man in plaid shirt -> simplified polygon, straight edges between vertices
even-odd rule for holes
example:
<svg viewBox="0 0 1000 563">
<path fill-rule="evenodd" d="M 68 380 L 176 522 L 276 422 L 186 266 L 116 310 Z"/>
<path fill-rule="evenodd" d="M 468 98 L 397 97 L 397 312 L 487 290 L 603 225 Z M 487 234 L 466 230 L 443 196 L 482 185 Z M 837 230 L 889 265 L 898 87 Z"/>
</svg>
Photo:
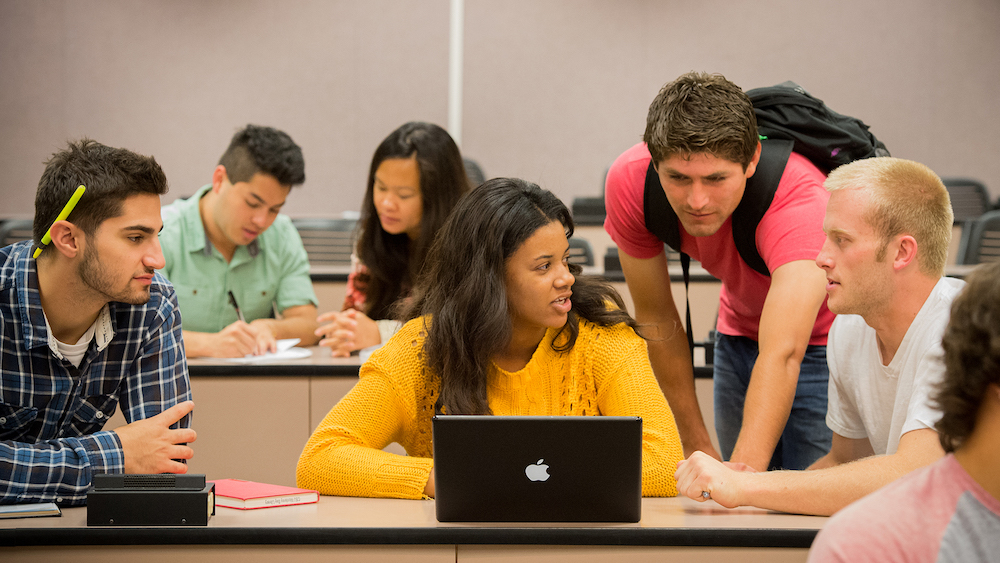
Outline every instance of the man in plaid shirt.
<svg viewBox="0 0 1000 563">
<path fill-rule="evenodd" d="M 0 249 L 0 503 L 53 502 L 64 505 L 84 504 L 93 473 L 185 473 L 196 435 L 190 427 L 192 401 L 182 338 L 180 314 L 172 285 L 154 270 L 165 264 L 157 236 L 161 226 L 159 196 L 167 191 L 166 177 L 154 159 L 84 139 L 51 157 L 37 188 L 33 240 Z M 120 404 L 128 424 L 113 431 L 101 430 Z M 55 221 L 79 185 L 86 186 L 83 196 L 65 219 Z M 52 241 L 41 244 L 47 230 Z"/>
</svg>

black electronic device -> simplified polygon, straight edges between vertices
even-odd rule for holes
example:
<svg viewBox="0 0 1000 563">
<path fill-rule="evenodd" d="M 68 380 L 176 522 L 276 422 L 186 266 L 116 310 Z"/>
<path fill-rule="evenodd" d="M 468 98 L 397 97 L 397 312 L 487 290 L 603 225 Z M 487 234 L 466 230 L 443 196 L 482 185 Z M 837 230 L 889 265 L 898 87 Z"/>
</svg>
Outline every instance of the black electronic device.
<svg viewBox="0 0 1000 563">
<path fill-rule="evenodd" d="M 215 514 L 214 483 L 206 483 L 205 475 L 169 474 L 95 474 L 87 497 L 88 511 L 87 526 L 206 526 L 210 517 Z"/>
</svg>

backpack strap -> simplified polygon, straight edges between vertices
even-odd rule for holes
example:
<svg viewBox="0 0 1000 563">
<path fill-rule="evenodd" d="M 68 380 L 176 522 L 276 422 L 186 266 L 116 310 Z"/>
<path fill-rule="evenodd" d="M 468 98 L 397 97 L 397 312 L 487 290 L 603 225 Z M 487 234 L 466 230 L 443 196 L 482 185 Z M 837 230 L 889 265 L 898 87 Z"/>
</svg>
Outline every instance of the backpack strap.
<svg viewBox="0 0 1000 563">
<path fill-rule="evenodd" d="M 651 159 L 646 175 L 644 189 L 644 221 L 647 229 L 675 251 L 680 252 L 681 241 L 678 217 L 670 205 L 660 182 L 657 172 Z"/>
<path fill-rule="evenodd" d="M 689 299 L 689 273 L 690 257 L 681 251 L 679 221 L 666 196 L 651 158 L 647 171 L 644 189 L 644 219 L 646 228 L 671 248 L 680 253 L 683 279 L 685 288 L 686 322 L 686 333 L 689 346 L 689 352 L 693 360 L 693 352 L 694 346 L 691 317 L 691 309 Z"/>
<path fill-rule="evenodd" d="M 757 227 L 773 201 L 774 196 L 792 150 L 793 142 L 785 140 L 761 140 L 762 152 L 754 175 L 748 179 L 744 195 L 732 216 L 732 226 L 734 242 L 741 257 L 746 264 L 759 273 L 769 277 L 770 273 L 756 246 L 756 233 Z"/>
</svg>

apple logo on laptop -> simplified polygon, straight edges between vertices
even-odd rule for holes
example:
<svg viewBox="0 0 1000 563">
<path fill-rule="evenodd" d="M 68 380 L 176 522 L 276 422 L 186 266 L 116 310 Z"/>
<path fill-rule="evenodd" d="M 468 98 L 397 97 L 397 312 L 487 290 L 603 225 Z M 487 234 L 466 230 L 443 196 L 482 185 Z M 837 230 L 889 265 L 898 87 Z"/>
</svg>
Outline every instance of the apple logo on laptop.
<svg viewBox="0 0 1000 563">
<path fill-rule="evenodd" d="M 547 471 L 549 466 L 543 463 L 544 459 L 539 459 L 536 464 L 529 464 L 525 469 L 525 473 L 528 479 L 532 481 L 546 481 L 550 476 Z"/>
</svg>

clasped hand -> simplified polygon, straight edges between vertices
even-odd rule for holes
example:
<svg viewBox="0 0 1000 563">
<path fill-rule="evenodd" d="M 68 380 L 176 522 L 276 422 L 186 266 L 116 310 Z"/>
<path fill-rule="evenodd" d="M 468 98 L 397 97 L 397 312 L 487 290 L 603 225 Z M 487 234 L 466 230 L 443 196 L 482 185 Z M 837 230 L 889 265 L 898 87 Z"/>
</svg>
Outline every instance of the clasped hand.
<svg viewBox="0 0 1000 563">
<path fill-rule="evenodd" d="M 348 357 L 354 351 L 381 343 L 381 337 L 376 322 L 363 313 L 354 309 L 349 309 L 342 312 L 329 312 L 319 316 L 316 321 L 324 324 L 315 331 L 316 335 L 322 337 L 318 345 L 330 347 L 332 357 Z"/>
</svg>

